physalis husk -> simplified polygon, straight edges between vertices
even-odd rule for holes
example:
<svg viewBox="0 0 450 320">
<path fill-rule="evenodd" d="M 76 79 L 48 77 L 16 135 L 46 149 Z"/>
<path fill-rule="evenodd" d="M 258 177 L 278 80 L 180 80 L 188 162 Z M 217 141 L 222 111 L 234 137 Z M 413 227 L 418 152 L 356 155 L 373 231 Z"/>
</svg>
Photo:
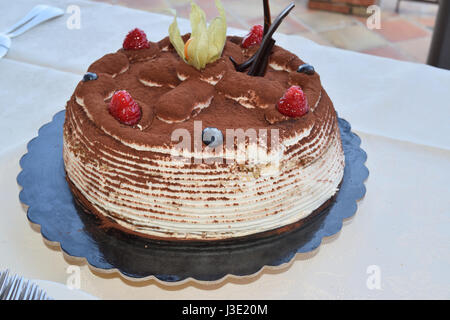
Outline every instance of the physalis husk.
<svg viewBox="0 0 450 320">
<path fill-rule="evenodd" d="M 215 0 L 215 4 L 218 9 L 220 16 L 213 19 L 207 28 L 205 12 L 200 7 L 191 1 L 190 25 L 191 23 L 191 36 L 189 44 L 187 48 L 187 55 L 190 59 L 186 59 L 185 50 L 185 44 L 182 40 L 177 22 L 176 14 L 173 22 L 169 28 L 169 36 L 172 44 L 181 58 L 186 62 L 199 70 L 203 69 L 207 64 L 216 61 L 222 54 L 226 39 L 226 29 L 227 31 L 225 11 L 220 0 Z"/>
</svg>

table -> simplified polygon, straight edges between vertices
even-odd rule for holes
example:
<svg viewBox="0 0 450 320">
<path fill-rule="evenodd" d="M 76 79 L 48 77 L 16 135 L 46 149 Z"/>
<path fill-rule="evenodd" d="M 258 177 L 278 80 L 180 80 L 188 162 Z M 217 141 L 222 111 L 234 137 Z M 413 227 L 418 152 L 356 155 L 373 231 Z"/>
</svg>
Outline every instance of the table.
<svg viewBox="0 0 450 320">
<path fill-rule="evenodd" d="M 294 262 L 278 270 L 267 269 L 250 278 L 229 278 L 217 283 L 207 284 L 190 281 L 179 285 L 167 285 L 151 279 L 138 284 L 114 274 L 103 274 L 90 268 L 82 260 L 64 256 L 58 248 L 44 242 L 40 234 L 28 222 L 24 206 L 19 203 L 16 176 L 20 172 L 19 159 L 26 151 L 26 143 L 37 134 L 38 128 L 51 120 L 53 114 L 62 109 L 90 63 L 106 53 L 118 50 L 127 31 L 135 27 L 142 27 L 153 42 L 165 36 L 172 17 L 80 0 L 49 0 L 45 2 L 66 9 L 73 4 L 81 9 L 81 29 L 69 29 L 66 25 L 71 13 L 38 27 L 15 39 L 7 56 L 0 63 L 0 268 L 7 268 L 26 277 L 68 283 L 74 265 L 79 268 L 81 289 L 102 299 L 309 299 L 379 299 L 450 298 L 450 201 L 449 192 L 450 170 L 450 104 L 449 100 L 450 72 L 425 65 L 396 61 L 318 45 L 311 41 L 297 36 L 275 35 L 276 42 L 315 66 L 340 115 L 351 123 L 368 155 L 367 166 L 371 173 L 366 183 L 367 195 L 359 202 L 357 214 L 346 223 L 338 235 L 325 241 L 318 250 L 308 255 L 298 256 Z M 0 2 L 0 30 L 10 26 L 40 0 L 17 0 L 12 6 L 5 2 Z M 179 20 L 182 33 L 189 30 L 188 20 Z M 230 29 L 228 33 L 243 35 L 247 31 Z M 379 287 L 371 285 L 374 276 L 379 276 Z"/>
</svg>

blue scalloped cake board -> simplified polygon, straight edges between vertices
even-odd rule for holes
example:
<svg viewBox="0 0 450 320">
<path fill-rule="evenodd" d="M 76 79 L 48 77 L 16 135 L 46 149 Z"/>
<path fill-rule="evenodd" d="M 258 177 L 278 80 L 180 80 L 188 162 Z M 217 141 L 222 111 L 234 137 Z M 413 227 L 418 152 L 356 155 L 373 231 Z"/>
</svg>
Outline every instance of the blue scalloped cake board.
<svg viewBox="0 0 450 320">
<path fill-rule="evenodd" d="M 98 220 L 93 216 L 82 211 L 75 203 L 65 178 L 64 164 L 62 157 L 62 130 L 65 114 L 65 110 L 56 114 L 51 122 L 43 126 L 39 131 L 39 135 L 28 143 L 28 153 L 24 155 L 20 161 L 22 169 L 16 180 L 23 188 L 18 198 L 29 207 L 27 214 L 30 221 L 41 226 L 42 237 L 53 242 L 59 242 L 63 251 L 70 256 L 83 257 L 95 268 L 107 270 L 116 269 L 122 274 L 137 279 L 147 278 L 153 276 L 162 281 L 174 282 L 190 278 L 207 281 L 219 280 L 228 274 L 244 276 L 258 272 L 265 265 L 276 266 L 287 263 L 298 253 L 309 252 L 319 247 L 323 237 L 331 236 L 340 231 L 344 219 L 353 216 L 357 209 L 356 201 L 362 198 L 366 192 L 364 183 L 369 173 L 365 166 L 366 154 L 360 147 L 361 139 L 352 132 L 349 122 L 339 118 L 339 122 L 346 163 L 343 181 L 335 202 L 308 225 L 289 233 L 252 241 L 214 245 L 203 244 L 197 245 L 170 245 L 128 235 L 116 230 L 105 230 L 98 227 Z"/>
</svg>

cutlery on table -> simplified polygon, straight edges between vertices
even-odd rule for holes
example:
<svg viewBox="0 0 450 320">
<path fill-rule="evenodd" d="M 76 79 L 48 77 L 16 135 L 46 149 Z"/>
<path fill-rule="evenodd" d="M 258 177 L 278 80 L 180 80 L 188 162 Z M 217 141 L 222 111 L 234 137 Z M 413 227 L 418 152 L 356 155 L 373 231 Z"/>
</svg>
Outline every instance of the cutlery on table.
<svg viewBox="0 0 450 320">
<path fill-rule="evenodd" d="M 25 16 L 20 20 L 12 26 L 0 34 L 0 58 L 2 58 L 8 51 L 11 45 L 11 39 L 20 35 L 32 28 L 44 22 L 64 14 L 64 11 L 58 8 L 45 5 L 37 5 Z"/>
<path fill-rule="evenodd" d="M 9 275 L 9 270 L 4 270 L 6 271 L 0 272 L 0 300 L 50 300 L 51 298 L 41 289 L 33 282 L 22 277 L 17 275 L 13 276 Z"/>
</svg>

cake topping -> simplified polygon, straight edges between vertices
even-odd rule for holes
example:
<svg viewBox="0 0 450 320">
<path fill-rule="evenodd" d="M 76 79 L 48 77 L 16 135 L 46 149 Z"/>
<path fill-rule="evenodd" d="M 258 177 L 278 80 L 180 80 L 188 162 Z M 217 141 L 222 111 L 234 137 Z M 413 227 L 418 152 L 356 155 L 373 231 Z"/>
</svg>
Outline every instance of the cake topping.
<svg viewBox="0 0 450 320">
<path fill-rule="evenodd" d="M 116 89 L 116 85 L 114 79 L 111 75 L 102 73 L 97 73 L 97 80 L 93 81 L 80 81 L 75 91 L 76 101 L 81 105 L 85 105 L 84 100 L 90 96 L 100 96 L 101 100 L 106 100 L 112 97 L 113 94 Z"/>
<path fill-rule="evenodd" d="M 277 105 L 277 110 L 282 114 L 291 117 L 300 117 L 304 115 L 310 110 L 308 105 L 306 96 L 300 87 L 296 86 L 293 86 L 288 89 L 284 95 L 279 101 Z"/>
<path fill-rule="evenodd" d="M 284 115 L 279 112 L 276 105 L 272 107 L 265 110 L 265 112 L 264 116 L 266 121 L 271 124 L 274 124 L 286 121 L 291 119 L 293 119 L 289 117 Z"/>
<path fill-rule="evenodd" d="M 176 70 L 176 66 L 178 62 L 174 56 L 170 54 L 167 54 L 159 59 L 151 60 L 144 63 L 139 73 L 139 81 L 145 85 L 151 87 L 159 87 L 168 86 L 172 88 L 176 87 L 180 82 L 177 76 Z"/>
<path fill-rule="evenodd" d="M 159 100 L 155 104 L 157 118 L 165 122 L 170 123 L 182 122 L 198 114 L 203 109 L 208 108 L 214 96 L 214 86 L 198 79 L 191 79 L 191 80 L 183 82 L 175 88 L 160 96 Z"/>
<path fill-rule="evenodd" d="M 243 48 L 248 48 L 250 47 L 261 43 L 263 36 L 263 26 L 261 25 L 256 25 L 251 28 L 251 29 L 249 33 L 245 36 L 241 44 Z"/>
<path fill-rule="evenodd" d="M 223 135 L 221 131 L 219 129 L 211 127 L 208 127 L 203 130 L 202 135 L 202 140 L 204 144 L 212 148 L 214 148 L 223 144 Z"/>
<path fill-rule="evenodd" d="M 265 109 L 276 104 L 280 96 L 282 96 L 285 91 L 285 87 L 279 82 L 270 80 L 268 78 L 258 77 L 258 78 L 249 76 L 246 74 L 238 72 L 227 72 L 221 81 L 216 84 L 216 89 L 227 97 L 236 101 L 246 108 L 258 108 Z"/>
<path fill-rule="evenodd" d="M 268 31 L 272 23 L 271 20 L 271 16 L 270 9 L 269 0 L 263 0 L 264 19 L 264 28 L 263 32 L 264 36 Z"/>
<path fill-rule="evenodd" d="M 183 61 L 179 61 L 176 66 L 176 74 L 178 78 L 182 81 L 192 78 L 198 78 L 203 81 L 207 82 L 214 85 L 223 77 L 225 73 L 227 68 L 227 63 L 226 65 L 225 59 L 220 59 L 215 62 L 208 65 L 208 67 L 200 71 L 193 67 L 187 64 Z"/>
<path fill-rule="evenodd" d="M 156 58 L 160 55 L 160 51 L 159 47 L 157 43 L 149 42 L 148 43 L 149 47 L 138 50 L 130 50 L 120 49 L 119 52 L 123 53 L 128 59 L 130 63 L 133 63 L 147 61 Z"/>
<path fill-rule="evenodd" d="M 146 123 L 147 116 L 153 119 L 153 114 L 158 120 L 155 125 L 170 130 L 168 124 L 180 124 L 196 117 L 207 119 L 217 114 L 217 104 L 226 104 L 229 109 L 239 107 L 249 110 L 248 121 L 255 121 L 254 126 L 267 124 L 288 125 L 297 119 L 281 113 L 276 105 L 291 85 L 300 87 L 308 102 L 309 112 L 314 112 L 321 97 L 320 77 L 316 72 L 312 75 L 297 72 L 298 67 L 304 64 L 296 55 L 278 46 L 274 46 L 270 58 L 270 65 L 264 77 L 253 77 L 243 72 L 236 72 L 229 58 L 233 55 L 238 63 L 242 63 L 248 55 L 248 50 L 241 47 L 242 37 L 229 37 L 224 48 L 221 58 L 199 70 L 181 60 L 169 41 L 149 42 L 150 49 L 132 50 L 121 49 L 117 53 L 106 55 L 89 68 L 99 76 L 95 81 L 80 81 L 76 91 L 76 101 L 102 129 L 106 130 L 105 121 L 109 118 L 111 131 L 127 129 L 135 140 L 137 132 L 133 128 L 128 128 L 109 115 L 108 105 L 114 92 L 123 89 L 127 90 L 139 106 L 142 114 L 139 125 L 143 134 L 141 143 L 147 143 L 144 137 L 150 130 L 151 121 Z M 142 53 L 154 51 L 154 57 L 140 62 L 129 62 L 126 54 Z M 226 119 L 233 118 L 230 110 L 218 116 L 220 122 L 207 122 L 223 130 Z M 125 66 L 130 72 L 113 75 Z M 166 52 L 160 48 L 159 43 L 168 45 Z M 233 127 L 235 122 L 229 121 L 226 126 Z M 181 37 L 188 41 L 190 33 Z M 92 70 L 108 70 L 108 74 Z M 213 110 L 205 109 L 211 105 Z M 97 114 L 95 110 L 104 110 Z M 235 109 L 232 113 L 237 114 Z"/>
<path fill-rule="evenodd" d="M 297 86 L 301 87 L 303 91 L 307 98 L 308 103 L 310 108 L 310 111 L 314 111 L 315 108 L 320 99 L 321 95 L 321 86 L 320 79 L 319 75 L 315 72 L 315 73 L 311 75 L 305 74 L 307 73 L 289 72 L 288 82 L 290 86 Z"/>
<path fill-rule="evenodd" d="M 169 29 L 170 41 L 180 57 L 186 62 L 199 70 L 205 68 L 206 64 L 214 62 L 221 57 L 226 40 L 226 20 L 225 11 L 220 1 L 214 0 L 220 15 L 211 21 L 207 28 L 205 14 L 202 9 L 192 2 L 191 7 L 190 19 L 192 32 L 191 37 L 185 45 L 181 35 L 177 24 L 176 15 Z"/>
<path fill-rule="evenodd" d="M 142 114 L 141 109 L 128 92 L 124 90 L 116 91 L 113 96 L 109 105 L 109 112 L 120 122 L 124 124 L 133 126 L 138 123 L 140 119 Z"/>
<path fill-rule="evenodd" d="M 297 72 L 301 73 L 305 73 L 309 75 L 311 75 L 315 73 L 314 67 L 312 65 L 308 64 L 304 64 L 300 66 L 299 67 L 297 71 Z"/>
<path fill-rule="evenodd" d="M 85 82 L 94 80 L 98 79 L 98 77 L 96 73 L 91 72 L 87 72 L 83 77 L 82 81 Z"/>
<path fill-rule="evenodd" d="M 276 46 L 273 50 L 269 60 L 269 64 L 273 69 L 278 70 L 293 72 L 297 71 L 300 65 L 304 64 L 304 62 L 294 54 L 285 49 Z"/>
<path fill-rule="evenodd" d="M 255 54 L 248 60 L 238 65 L 231 56 L 230 58 L 233 63 L 235 67 L 236 71 L 244 71 L 249 67 L 248 75 L 261 77 L 265 75 L 270 56 L 273 48 L 275 44 L 275 40 L 271 38 L 284 19 L 291 11 L 295 7 L 295 3 L 292 3 L 285 8 L 277 17 L 271 25 L 270 10 L 268 0 L 265 0 L 263 4 L 264 4 L 264 16 L 265 14 L 264 25 L 265 25 L 263 33 L 264 35 L 261 44 Z"/>
<path fill-rule="evenodd" d="M 140 49 L 149 48 L 149 44 L 145 33 L 142 29 L 135 28 L 128 33 L 123 43 L 123 49 L 128 50 L 135 50 Z"/>
<path fill-rule="evenodd" d="M 100 59 L 90 65 L 87 72 L 97 73 L 95 74 L 105 73 L 110 75 L 114 77 L 118 75 L 127 71 L 129 67 L 129 62 L 127 56 L 120 52 L 116 52 L 118 53 L 113 53 L 107 54 Z"/>
<path fill-rule="evenodd" d="M 184 53 L 186 61 L 189 61 L 188 49 L 189 45 L 193 39 L 194 38 L 190 38 L 185 44 L 184 49 Z"/>
</svg>

